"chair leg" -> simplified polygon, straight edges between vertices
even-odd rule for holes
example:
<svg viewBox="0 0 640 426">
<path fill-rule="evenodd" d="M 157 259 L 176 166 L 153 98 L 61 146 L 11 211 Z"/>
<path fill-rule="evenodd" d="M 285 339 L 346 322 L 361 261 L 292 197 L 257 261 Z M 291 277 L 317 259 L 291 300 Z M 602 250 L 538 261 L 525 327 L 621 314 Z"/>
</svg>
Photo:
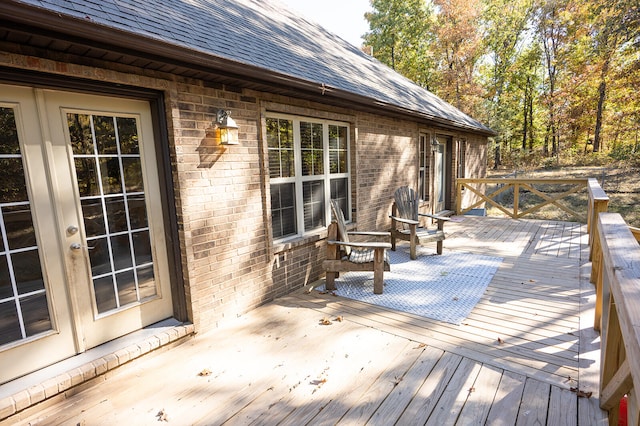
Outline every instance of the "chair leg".
<svg viewBox="0 0 640 426">
<path fill-rule="evenodd" d="M 396 238 L 394 233 L 394 229 L 392 229 L 391 232 L 390 243 L 391 241 L 391 249 L 392 251 L 396 251 Z"/>
<path fill-rule="evenodd" d="M 325 284 L 325 289 L 328 290 L 336 290 L 335 281 L 335 280 L 337 273 L 335 272 L 328 272 L 326 273 Z"/>
<path fill-rule="evenodd" d="M 437 254 L 440 255 L 442 254 L 443 250 L 443 241 L 441 240 L 439 241 L 437 241 Z"/>
<path fill-rule="evenodd" d="M 384 259 L 384 249 L 375 249 L 374 252 L 374 294 L 383 294 L 383 289 Z"/>
<path fill-rule="evenodd" d="M 417 252 L 416 248 L 417 244 L 417 229 L 416 225 L 410 225 L 410 259 L 414 261 L 417 257 Z"/>
</svg>

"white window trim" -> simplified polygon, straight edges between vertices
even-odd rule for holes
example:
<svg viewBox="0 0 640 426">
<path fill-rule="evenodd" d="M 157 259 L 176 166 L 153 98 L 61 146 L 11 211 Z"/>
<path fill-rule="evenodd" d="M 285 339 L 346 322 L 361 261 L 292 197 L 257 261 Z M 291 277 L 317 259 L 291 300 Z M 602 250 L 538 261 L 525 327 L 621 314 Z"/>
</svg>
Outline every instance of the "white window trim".
<svg viewBox="0 0 640 426">
<path fill-rule="evenodd" d="M 288 177 L 270 178 L 267 173 L 269 186 L 287 183 L 295 183 L 295 200 L 297 231 L 296 235 L 289 235 L 282 237 L 274 238 L 274 243 L 281 243 L 298 238 L 316 234 L 321 230 L 325 230 L 331 221 L 331 210 L 329 201 L 331 197 L 331 179 L 347 179 L 347 190 L 346 190 L 348 210 L 344 214 L 348 222 L 351 217 L 351 176 L 350 172 L 351 146 L 350 142 L 351 130 L 351 123 L 296 115 L 291 115 L 276 113 L 266 113 L 266 119 L 274 119 L 291 120 L 293 124 L 294 146 L 294 177 Z M 300 122 L 323 124 L 323 151 L 324 173 L 319 175 L 302 176 L 302 150 L 301 145 Z M 319 181 L 324 181 L 324 212 L 325 222 L 322 228 L 317 228 L 305 231 L 304 221 L 303 182 Z M 347 128 L 346 152 L 347 158 L 347 171 L 343 173 L 330 173 L 329 125 L 335 125 Z"/>
</svg>

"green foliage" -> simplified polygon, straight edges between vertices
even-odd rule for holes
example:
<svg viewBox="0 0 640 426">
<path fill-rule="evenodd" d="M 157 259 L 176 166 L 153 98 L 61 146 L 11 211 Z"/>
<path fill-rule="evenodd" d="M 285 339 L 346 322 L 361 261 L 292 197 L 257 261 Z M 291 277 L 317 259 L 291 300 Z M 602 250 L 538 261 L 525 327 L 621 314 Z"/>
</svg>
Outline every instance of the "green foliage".
<svg viewBox="0 0 640 426">
<path fill-rule="evenodd" d="M 640 148 L 640 100 L 636 88 L 640 86 L 640 5 L 634 0 L 371 0 L 373 12 L 366 15 L 371 27 L 364 40 L 373 48 L 374 56 L 461 109 L 487 124 L 499 133 L 491 147 L 494 151 L 488 157 L 498 166 L 503 163 L 562 164 L 573 161 L 585 164 L 612 161 L 637 161 Z"/>
</svg>

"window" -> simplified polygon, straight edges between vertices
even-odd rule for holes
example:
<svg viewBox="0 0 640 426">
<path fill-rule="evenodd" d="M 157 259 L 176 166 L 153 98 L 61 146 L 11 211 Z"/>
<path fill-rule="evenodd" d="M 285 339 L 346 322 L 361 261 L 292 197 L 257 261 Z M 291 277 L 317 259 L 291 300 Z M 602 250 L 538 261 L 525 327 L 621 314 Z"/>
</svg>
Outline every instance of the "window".
<svg viewBox="0 0 640 426">
<path fill-rule="evenodd" d="M 266 118 L 266 138 L 268 151 L 273 237 L 277 239 L 301 235 L 326 226 L 330 218 L 329 199 L 334 199 L 338 201 L 346 217 L 350 217 L 349 190 L 349 169 L 348 142 L 349 128 L 346 124 L 327 121 L 276 115 Z"/>
<path fill-rule="evenodd" d="M 456 178 L 465 178 L 466 160 L 466 155 L 467 145 L 466 140 L 462 139 L 457 141 L 457 155 L 458 161 L 457 174 Z"/>
<path fill-rule="evenodd" d="M 421 133 L 419 136 L 419 165 L 418 188 L 418 193 L 421 200 L 425 201 L 429 201 L 429 181 L 428 183 L 429 176 L 428 155 L 430 147 L 429 137 L 427 134 Z"/>
</svg>

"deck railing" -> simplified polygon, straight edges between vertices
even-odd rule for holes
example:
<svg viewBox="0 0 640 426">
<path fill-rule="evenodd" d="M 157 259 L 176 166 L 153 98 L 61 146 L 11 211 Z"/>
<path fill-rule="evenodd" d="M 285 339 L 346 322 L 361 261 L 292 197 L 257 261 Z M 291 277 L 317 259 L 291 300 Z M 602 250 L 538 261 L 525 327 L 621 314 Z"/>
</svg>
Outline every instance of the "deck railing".
<svg viewBox="0 0 640 426">
<path fill-rule="evenodd" d="M 600 400 L 601 409 L 609 410 L 609 425 L 617 425 L 619 413 L 618 407 L 622 397 L 628 394 L 627 407 L 628 425 L 639 425 L 640 389 L 635 389 L 636 384 L 640 384 L 640 249 L 637 232 L 635 235 L 619 214 L 602 212 L 598 216 L 598 237 L 600 249 L 593 252 L 594 259 L 599 257 L 596 286 L 597 291 L 595 327 L 601 331 Z"/>
<path fill-rule="evenodd" d="M 457 179 L 456 214 L 464 214 L 486 203 L 496 208 L 508 216 L 515 219 L 535 213 L 547 205 L 552 205 L 565 212 L 579 221 L 584 222 L 588 219 L 581 213 L 560 202 L 562 200 L 585 189 L 588 185 L 588 179 L 538 179 L 516 178 L 486 178 L 472 179 Z M 521 209 L 521 198 L 524 193 L 534 194 L 540 200 L 525 209 Z M 475 197 L 475 202 L 463 207 L 462 203 L 465 198 L 463 192 L 467 188 Z M 485 193 L 485 188 L 496 185 L 497 189 L 490 193 Z M 509 202 L 505 203 L 501 200 L 509 193 Z M 547 191 L 541 190 L 543 186 Z"/>
<path fill-rule="evenodd" d="M 629 227 L 619 213 L 607 213 L 609 198 L 596 179 L 508 179 L 457 179 L 457 214 L 464 214 L 486 202 L 513 218 L 519 218 L 552 204 L 587 224 L 590 250 L 589 257 L 592 262 L 591 279 L 596 288 L 594 328 L 601 332 L 600 399 L 601 408 L 609 411 L 609 425 L 618 425 L 620 400 L 627 395 L 627 424 L 640 426 L 640 228 Z M 587 191 L 586 217 L 559 203 L 561 199 L 580 191 L 586 187 Z M 543 200 L 521 212 L 519 207 L 522 189 L 535 194 Z M 571 188 L 553 194 L 540 191 L 535 186 L 563 185 Z M 463 208 L 462 204 L 464 188 L 469 189 L 476 201 Z M 511 208 L 506 208 L 499 199 L 512 189 L 513 195 Z M 484 194 L 484 188 L 495 184 L 499 188 L 488 194 Z"/>
</svg>

